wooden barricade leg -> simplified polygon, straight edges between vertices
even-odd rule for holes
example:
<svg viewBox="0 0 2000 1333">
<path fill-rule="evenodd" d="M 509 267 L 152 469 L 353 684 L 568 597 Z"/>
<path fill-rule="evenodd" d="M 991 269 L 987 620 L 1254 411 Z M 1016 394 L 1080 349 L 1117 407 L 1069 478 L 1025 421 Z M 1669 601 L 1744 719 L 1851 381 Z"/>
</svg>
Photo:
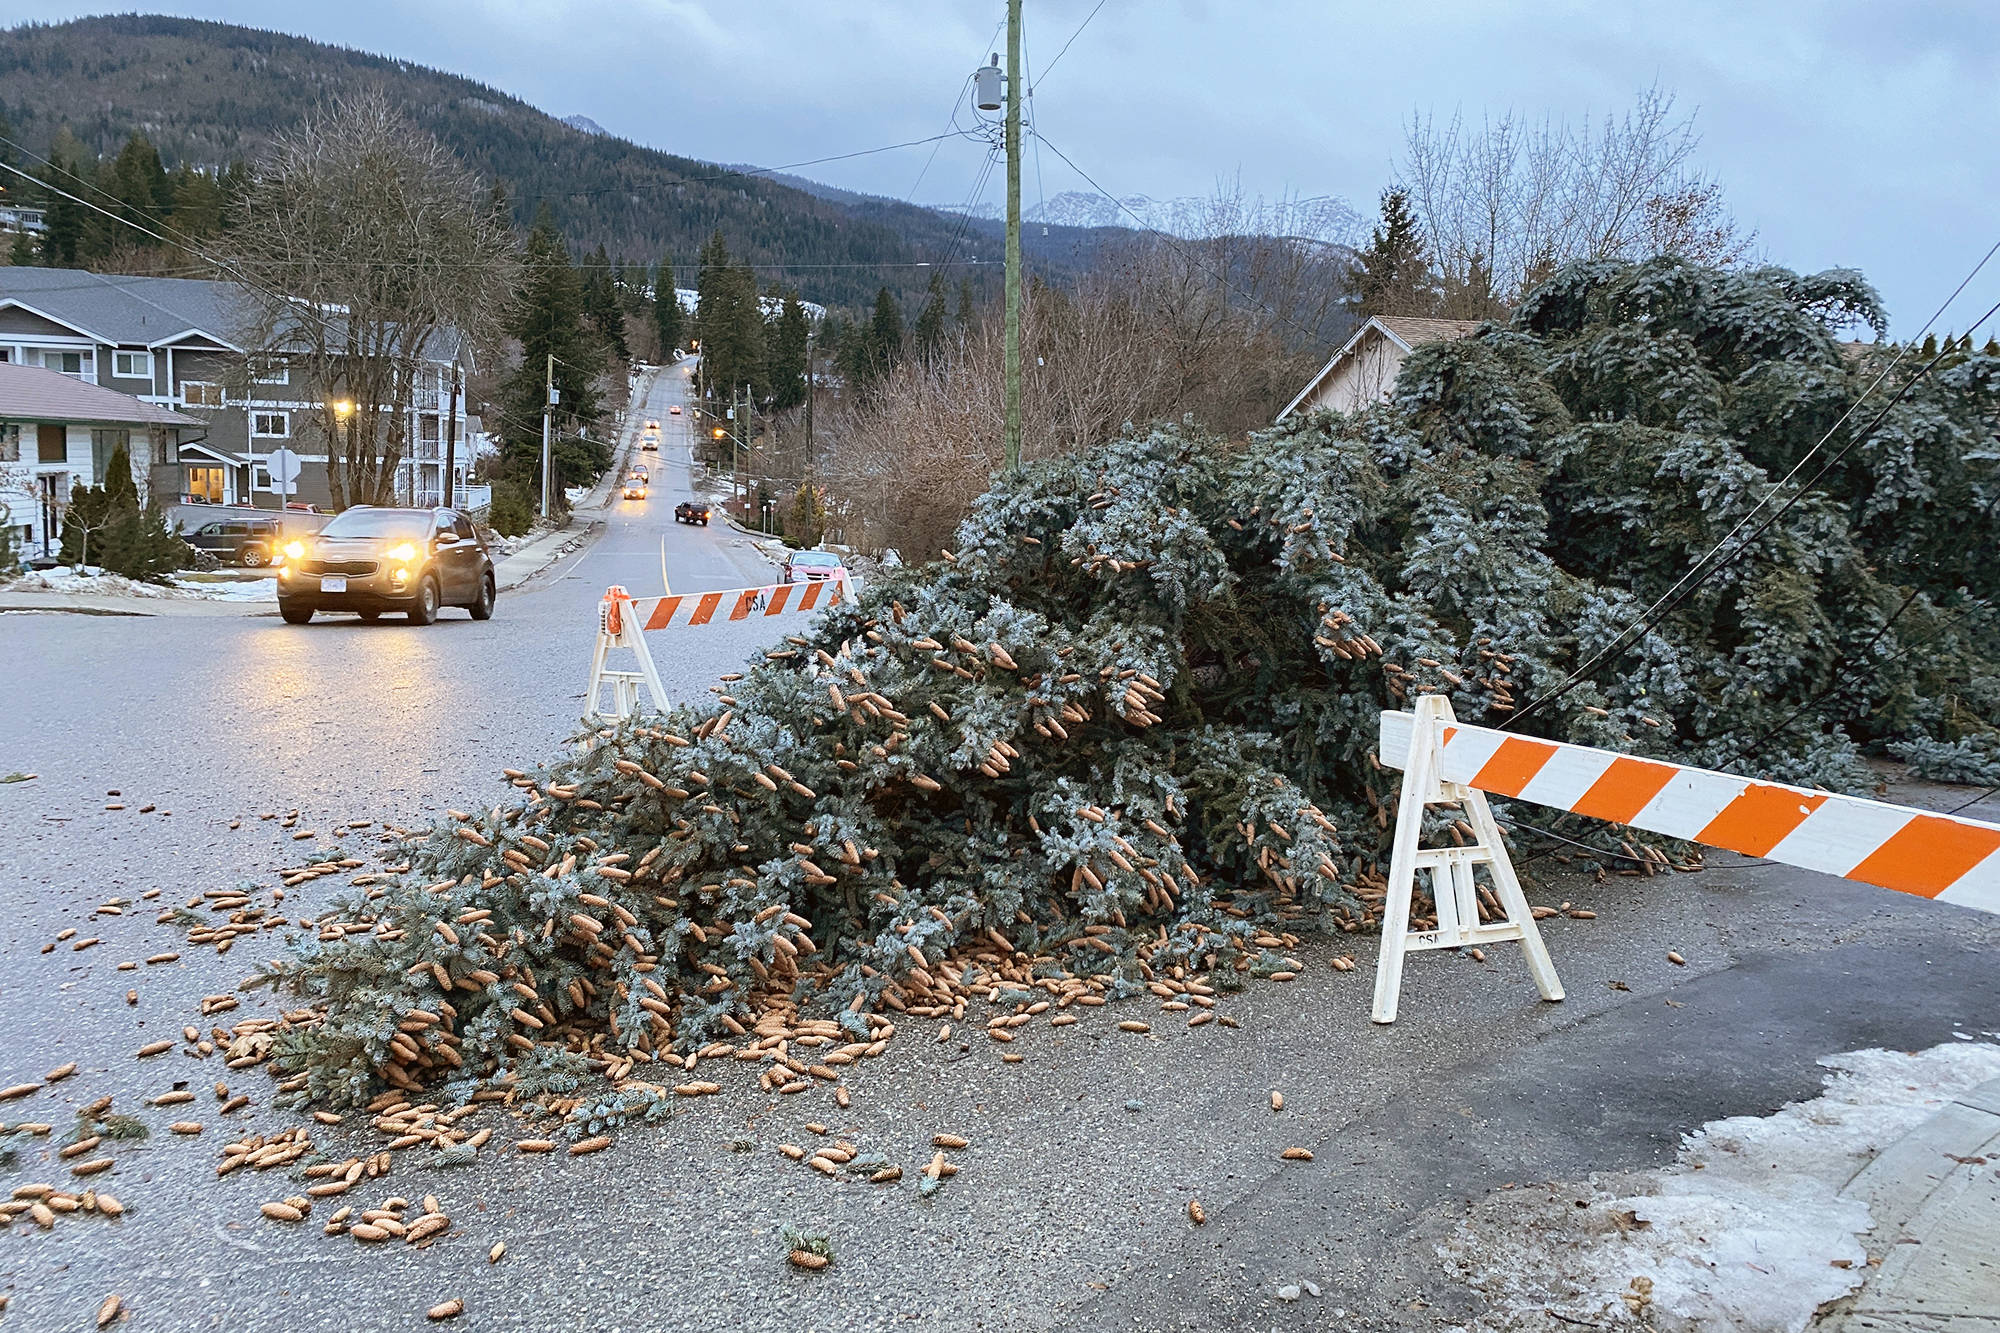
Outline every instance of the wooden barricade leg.
<svg viewBox="0 0 2000 1333">
<path fill-rule="evenodd" d="M 1405 763 L 1394 838 L 1372 1012 L 1375 1023 L 1395 1022 L 1405 961 L 1410 952 L 1519 940 L 1540 994 L 1545 1000 L 1560 1001 L 1564 995 L 1483 793 L 1439 778 L 1441 731 L 1456 721 L 1447 697 L 1427 694 L 1416 701 L 1409 754 Z M 1475 836 L 1471 846 L 1427 848 L 1420 846 L 1425 808 L 1440 803 L 1459 803 Z M 1418 871 L 1427 871 L 1436 909 L 1436 928 L 1415 933 L 1408 927 Z M 1501 923 L 1480 924 L 1475 870 L 1486 865 L 1506 917 Z"/>
</svg>

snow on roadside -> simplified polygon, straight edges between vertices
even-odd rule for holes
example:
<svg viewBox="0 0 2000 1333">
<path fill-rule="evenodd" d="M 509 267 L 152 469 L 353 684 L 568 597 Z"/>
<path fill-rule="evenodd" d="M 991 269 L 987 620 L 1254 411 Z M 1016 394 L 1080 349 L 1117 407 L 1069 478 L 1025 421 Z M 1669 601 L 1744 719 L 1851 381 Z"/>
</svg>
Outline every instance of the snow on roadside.
<svg viewBox="0 0 2000 1333">
<path fill-rule="evenodd" d="M 69 567 L 25 572 L 0 584 L 0 592 L 27 593 L 53 593 L 77 596 L 186 600 L 250 601 L 276 602 L 276 581 L 274 576 L 217 579 L 177 576 L 168 584 L 146 583 L 86 566 L 81 572 Z"/>
<path fill-rule="evenodd" d="M 2000 1074 L 2000 1045 L 1960 1042 L 1913 1054 L 1866 1049 L 1820 1060 L 1831 1071 L 1824 1095 L 1763 1117 L 1743 1116 L 1714 1121 L 1685 1137 L 1675 1163 L 1659 1171 L 1498 1192 L 1479 1202 L 1438 1250 L 1450 1270 L 1488 1298 L 1492 1308 L 1466 1330 L 1544 1330 L 1551 1315 L 1598 1325 L 1643 1325 L 1660 1330 L 1733 1330 L 1739 1333 L 1798 1333 L 1821 1305 L 1859 1288 L 1870 1271 L 1859 1236 L 1873 1225 L 1865 1204 L 1839 1192 L 1869 1160 L 1963 1093 Z"/>
</svg>

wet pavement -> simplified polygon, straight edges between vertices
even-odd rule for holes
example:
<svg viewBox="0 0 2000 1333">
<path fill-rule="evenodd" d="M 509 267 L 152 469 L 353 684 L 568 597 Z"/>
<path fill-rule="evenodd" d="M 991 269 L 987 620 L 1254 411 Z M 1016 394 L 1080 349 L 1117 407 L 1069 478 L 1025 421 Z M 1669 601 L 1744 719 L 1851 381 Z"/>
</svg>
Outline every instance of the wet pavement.
<svg viewBox="0 0 2000 1333">
<path fill-rule="evenodd" d="M 301 1191 L 284 1173 L 215 1175 L 225 1141 L 308 1123 L 270 1108 L 270 1079 L 175 1051 L 136 1060 L 136 1049 L 197 1023 L 200 998 L 226 992 L 280 946 L 274 934 L 240 940 L 224 958 L 153 922 L 156 908 L 294 864 L 308 848 L 376 849 L 379 826 L 333 834 L 350 820 L 420 821 L 507 795 L 498 770 L 544 757 L 573 732 L 603 587 L 657 593 L 662 539 L 675 592 L 764 581 L 769 566 L 734 529 L 673 524 L 688 479 L 671 369 L 652 390 L 666 436 L 651 500 L 611 506 L 600 538 L 514 594 L 483 625 L 452 611 L 429 629 L 389 622 L 0 615 L 0 769 L 41 775 L 0 789 L 0 957 L 7 979 L 0 1087 L 78 1060 L 76 1076 L 0 1106 L 0 1120 L 53 1122 L 49 1138 L 16 1139 L 0 1187 L 71 1181 L 56 1153 L 80 1106 L 108 1094 L 150 1134 L 105 1147 L 117 1165 L 91 1180 L 126 1204 L 123 1219 L 77 1214 L 0 1229 L 7 1329 L 83 1328 L 108 1293 L 125 1297 L 131 1329 L 417 1329 L 433 1303 L 462 1297 L 460 1327 L 558 1329 L 1441 1328 L 1477 1307 L 1442 1271 L 1434 1241 L 1473 1197 L 1504 1184 L 1658 1165 L 1694 1125 L 1817 1092 L 1817 1056 L 1872 1044 L 1908 1049 L 2000 1028 L 2000 920 L 1774 866 L 1734 862 L 1698 875 L 1542 884 L 1529 897 L 1595 907 L 1599 919 L 1549 922 L 1548 940 L 1571 999 L 1542 1005 L 1513 951 L 1413 960 L 1397 1025 L 1367 1022 L 1372 940 L 1315 945 L 1298 982 L 1256 984 L 1220 1004 L 1242 1027 L 1188 1027 L 1144 1004 L 1093 1011 L 1073 1028 L 1023 1028 L 1011 1066 L 992 1042 L 936 1041 L 938 1024 L 912 1020 L 884 1058 L 859 1066 L 846 1113 L 823 1090 L 778 1098 L 724 1069 L 724 1091 L 589 1158 L 525 1157 L 504 1148 L 524 1130 L 497 1111 L 467 1121 L 496 1131 L 472 1167 L 424 1170 L 408 1152 L 356 1202 L 437 1194 L 454 1228 L 426 1251 L 321 1235 L 330 1200 L 296 1227 L 264 1220 L 257 1205 Z M 651 640 L 670 693 L 697 695 L 771 633 L 749 622 Z M 827 1180 L 776 1153 L 815 1119 L 907 1169 L 896 1185 Z M 777 1233 L 786 1224 L 830 1235 L 836 1263 L 818 1275 L 788 1269 Z M 968 1137 L 960 1174 L 924 1200 L 914 1182 L 938 1131 Z M 381 1146 L 360 1116 L 310 1132 L 335 1157 Z M 337 877 L 296 889 L 285 909 L 308 916 L 345 888 Z M 210 1087 L 220 1078 L 252 1103 L 224 1118 Z M 1274 1292 L 1305 1279 L 1324 1295 L 1283 1303 Z M 1351 948 L 1364 970 L 1335 972 L 1328 957 Z M 297 831 L 256 817 L 298 808 Z M 185 1085 L 192 1104 L 143 1104 Z M 114 916 L 91 909 L 158 889 Z M 1280 1161 L 1286 1146 L 1313 1148 L 1313 1162 Z M 1126 1016 L 1151 1019 L 1147 1035 L 1117 1030 Z M 167 1131 L 182 1119 L 205 1123 L 199 1137 Z"/>
</svg>

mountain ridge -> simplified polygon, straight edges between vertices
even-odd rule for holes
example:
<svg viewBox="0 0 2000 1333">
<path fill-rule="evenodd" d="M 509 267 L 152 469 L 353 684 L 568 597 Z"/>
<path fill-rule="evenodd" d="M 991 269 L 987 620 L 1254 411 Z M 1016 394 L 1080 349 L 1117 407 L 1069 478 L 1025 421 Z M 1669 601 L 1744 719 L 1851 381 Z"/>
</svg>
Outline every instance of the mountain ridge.
<svg viewBox="0 0 2000 1333">
<path fill-rule="evenodd" d="M 482 179 L 505 185 L 516 221 L 525 225 L 544 204 L 579 255 L 603 245 L 616 260 L 652 264 L 667 254 L 679 272 L 693 273 L 701 244 L 720 227 L 732 255 L 752 264 L 764 286 L 778 279 L 824 305 L 862 309 L 884 285 L 909 306 L 937 272 L 984 292 L 998 289 L 998 276 L 969 257 L 998 250 L 998 225 L 870 195 L 831 199 L 768 177 L 641 145 L 567 122 L 497 88 L 419 63 L 278 32 L 207 20 L 129 14 L 22 24 L 0 31 L 0 107 L 21 142 L 44 152 L 61 125 L 101 156 L 114 155 L 133 131 L 146 133 L 166 160 L 218 168 L 237 158 L 250 159 L 332 97 L 372 88 L 381 91 L 417 127 L 436 136 Z M 1054 229 L 1027 246 L 1030 265 L 1046 279 L 1065 282 L 1087 267 L 1102 238 L 1090 229 Z"/>
</svg>

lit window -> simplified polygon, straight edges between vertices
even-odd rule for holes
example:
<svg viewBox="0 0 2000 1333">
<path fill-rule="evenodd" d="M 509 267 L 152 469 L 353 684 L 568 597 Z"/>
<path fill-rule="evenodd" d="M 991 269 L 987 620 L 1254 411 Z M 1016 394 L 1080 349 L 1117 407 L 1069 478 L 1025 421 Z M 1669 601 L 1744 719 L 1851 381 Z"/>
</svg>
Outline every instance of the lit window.
<svg viewBox="0 0 2000 1333">
<path fill-rule="evenodd" d="M 152 354 L 148 351 L 113 351 L 113 375 L 119 378 L 151 380 L 153 374 Z"/>
<path fill-rule="evenodd" d="M 290 437 L 289 420 L 289 412 L 257 412 L 252 414 L 252 435 L 264 438 L 286 438 Z"/>
<path fill-rule="evenodd" d="M 223 386 L 217 383 L 186 381 L 181 385 L 181 400 L 184 406 L 220 408 L 225 405 Z"/>
</svg>

